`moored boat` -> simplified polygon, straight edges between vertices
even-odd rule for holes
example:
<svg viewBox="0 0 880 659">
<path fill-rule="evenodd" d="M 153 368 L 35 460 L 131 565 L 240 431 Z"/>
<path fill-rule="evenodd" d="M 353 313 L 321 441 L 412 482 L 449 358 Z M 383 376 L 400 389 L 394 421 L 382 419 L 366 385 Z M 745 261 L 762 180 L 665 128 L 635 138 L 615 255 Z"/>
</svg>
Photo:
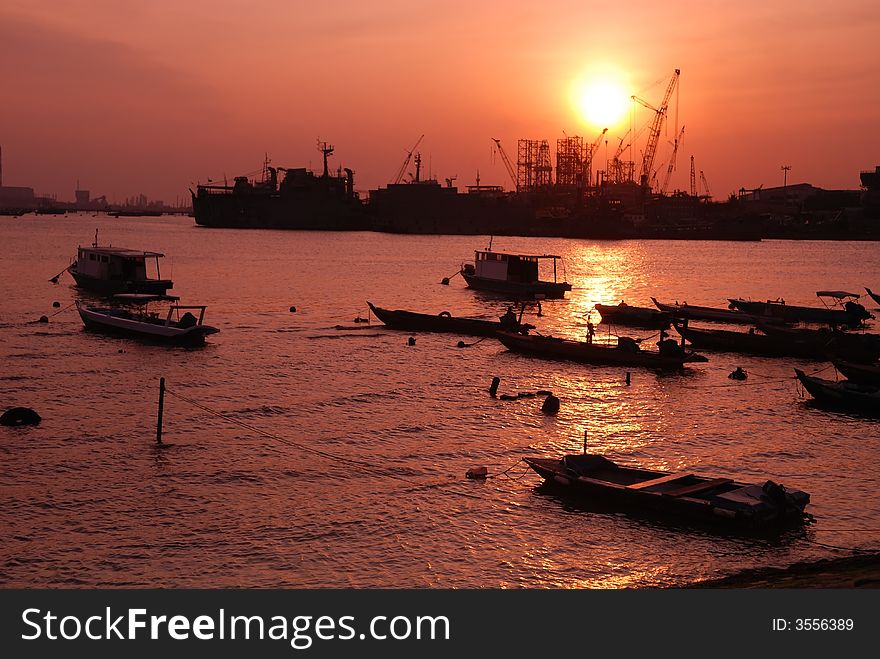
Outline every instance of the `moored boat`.
<svg viewBox="0 0 880 659">
<path fill-rule="evenodd" d="M 877 295 L 879 294 L 873 292 L 870 288 L 865 287 L 865 290 L 872 300 L 878 304 L 880 304 L 880 295 Z"/>
<path fill-rule="evenodd" d="M 669 304 L 660 302 L 652 296 L 652 301 L 659 310 L 677 318 L 692 320 L 702 320 L 722 323 L 755 325 L 761 318 L 738 310 L 691 305 L 684 303 Z"/>
<path fill-rule="evenodd" d="M 621 337 L 617 346 L 536 335 L 525 336 L 507 332 L 500 332 L 495 335 L 501 343 L 511 351 L 548 359 L 568 360 L 597 365 L 606 365 L 673 370 L 683 368 L 685 363 L 709 361 L 704 357 L 682 350 L 675 341 L 668 339 L 660 343 L 661 351 L 641 350 L 634 340 Z"/>
<path fill-rule="evenodd" d="M 104 295 L 111 295 L 125 293 L 164 295 L 173 285 L 173 281 L 161 277 L 159 261 L 165 254 L 156 252 L 109 246 L 99 246 L 96 233 L 95 240 L 90 247 L 78 247 L 77 258 L 67 269 L 80 288 Z M 147 262 L 154 263 L 155 276 L 149 276 Z"/>
<path fill-rule="evenodd" d="M 752 330 L 745 332 L 717 329 L 695 328 L 686 324 L 672 323 L 679 334 L 696 348 L 729 352 L 744 353 L 774 357 L 798 357 L 810 359 L 822 359 L 827 358 L 825 352 L 816 350 L 812 345 L 807 345 L 799 342 L 771 336 Z"/>
<path fill-rule="evenodd" d="M 218 333 L 218 329 L 203 324 L 206 305 L 178 305 L 176 296 L 163 296 L 143 294 L 121 294 L 113 297 L 116 305 L 107 307 L 89 306 L 77 301 L 76 306 L 86 328 L 154 342 L 183 345 L 198 345 L 203 344 L 207 335 Z M 171 302 L 164 318 L 157 312 L 150 312 L 147 307 L 150 302 L 167 301 Z M 199 312 L 197 316 L 190 312 Z"/>
<path fill-rule="evenodd" d="M 769 480 L 762 485 L 738 482 L 730 478 L 700 476 L 688 470 L 674 473 L 621 466 L 599 454 L 567 455 L 561 458 L 524 458 L 525 462 L 548 482 L 572 493 L 593 499 L 616 502 L 622 507 L 679 515 L 702 521 L 715 521 L 737 526 L 762 528 L 803 522 L 806 517 L 804 510 L 810 499 L 806 492 L 786 487 Z"/>
<path fill-rule="evenodd" d="M 880 416 L 880 386 L 874 385 L 868 385 L 847 381 L 836 382 L 806 375 L 802 370 L 795 369 L 796 376 L 804 387 L 814 398 L 818 403 L 859 411 L 874 416 Z"/>
<path fill-rule="evenodd" d="M 868 385 L 880 386 L 880 364 L 863 364 L 840 360 L 833 360 L 833 364 L 838 371 L 851 382 Z"/>
<path fill-rule="evenodd" d="M 375 306 L 369 300 L 367 303 L 373 314 L 387 326 L 393 329 L 412 331 L 421 331 L 451 333 L 480 336 L 493 336 L 498 332 L 506 329 L 515 332 L 526 332 L 530 329 L 534 329 L 533 325 L 522 323 L 510 312 L 513 318 L 502 316 L 505 320 L 491 321 L 493 320 L 451 316 L 450 312 L 444 311 L 436 315 L 402 310 L 390 310 Z"/>
<path fill-rule="evenodd" d="M 614 324 L 653 329 L 667 329 L 670 325 L 670 315 L 662 311 L 629 305 L 622 301 L 617 305 L 595 304 L 594 308 L 601 314 L 601 322 L 607 324 Z"/>
<path fill-rule="evenodd" d="M 840 308 L 825 308 L 788 305 L 782 300 L 768 301 L 764 302 L 729 298 L 730 307 L 763 318 L 770 318 L 789 323 L 795 323 L 799 322 L 857 326 L 865 320 L 873 317 L 864 307 L 854 301 L 860 296 L 842 291 L 818 291 L 817 296 L 821 298 L 828 297 L 836 301 Z"/>
<path fill-rule="evenodd" d="M 528 255 L 507 253 L 492 251 L 491 247 L 484 250 L 475 250 L 474 263 L 466 263 L 461 266 L 460 273 L 470 288 L 506 295 L 516 299 L 563 299 L 566 291 L 570 291 L 572 287 L 567 281 L 558 282 L 557 266 L 562 257 L 555 255 Z M 539 262 L 543 260 L 552 261 L 553 271 L 553 281 L 539 280 Z"/>
<path fill-rule="evenodd" d="M 868 333 L 849 332 L 836 328 L 822 328 L 816 329 L 785 327 L 777 325 L 761 323 L 759 326 L 762 332 L 772 337 L 808 346 L 818 355 L 826 354 L 847 357 L 852 360 L 865 363 L 869 363 L 880 358 L 880 335 Z"/>
</svg>

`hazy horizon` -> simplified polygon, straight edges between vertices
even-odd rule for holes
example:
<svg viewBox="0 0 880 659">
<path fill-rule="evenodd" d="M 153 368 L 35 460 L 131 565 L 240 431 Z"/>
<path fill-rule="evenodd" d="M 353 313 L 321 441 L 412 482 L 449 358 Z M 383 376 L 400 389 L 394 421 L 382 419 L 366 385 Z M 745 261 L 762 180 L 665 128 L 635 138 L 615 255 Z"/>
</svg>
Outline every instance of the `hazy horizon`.
<svg viewBox="0 0 880 659">
<path fill-rule="evenodd" d="M 7 93 L 0 107 L 4 186 L 22 185 L 72 201 L 75 184 L 115 201 L 141 193 L 171 204 L 197 182 L 255 171 L 267 153 L 275 165 L 320 167 L 319 138 L 337 147 L 330 166 L 353 168 L 358 191 L 390 183 L 420 134 L 423 171 L 462 186 L 476 182 L 511 187 L 503 162 L 493 155 L 492 138 L 498 138 L 514 161 L 518 138 L 547 139 L 554 153 L 557 138 L 579 134 L 592 143 L 600 131 L 572 101 L 572 84 L 600 76 L 657 105 L 673 69 L 679 68 L 678 124 L 687 127 L 670 188 L 687 189 L 690 154 L 718 199 L 738 189 L 782 185 L 781 165 L 790 165 L 787 183 L 808 182 L 824 188 L 858 188 L 858 172 L 880 164 L 880 132 L 876 129 L 880 92 L 880 68 L 873 40 L 880 31 L 880 9 L 869 1 L 747 3 L 704 2 L 697 8 L 680 0 L 662 5 L 636 0 L 623 12 L 611 6 L 558 1 L 537 6 L 488 1 L 475 6 L 460 1 L 414 3 L 390 0 L 374 6 L 343 0 L 327 6 L 271 0 L 242 12 L 242 4 L 223 1 L 120 3 L 104 0 L 36 3 L 8 0 L 0 11 L 0 35 L 8 51 L 0 64 Z M 597 158 L 612 154 L 630 126 L 629 109 L 603 139 Z M 669 159 L 675 123 L 674 95 L 655 167 Z M 638 109 L 636 129 L 649 120 L 649 110 Z"/>
</svg>

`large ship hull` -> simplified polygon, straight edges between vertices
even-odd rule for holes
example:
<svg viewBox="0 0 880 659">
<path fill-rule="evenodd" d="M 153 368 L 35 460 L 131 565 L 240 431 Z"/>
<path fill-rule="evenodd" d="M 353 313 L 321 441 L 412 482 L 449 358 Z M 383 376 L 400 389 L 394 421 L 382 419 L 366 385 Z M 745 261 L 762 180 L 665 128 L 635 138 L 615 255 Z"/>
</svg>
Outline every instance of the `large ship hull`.
<svg viewBox="0 0 880 659">
<path fill-rule="evenodd" d="M 208 227 L 319 230 L 362 230 L 367 228 L 361 203 L 355 199 L 315 198 L 295 198 L 280 194 L 252 195 L 228 194 L 193 194 L 193 211 L 197 225 Z"/>
</svg>

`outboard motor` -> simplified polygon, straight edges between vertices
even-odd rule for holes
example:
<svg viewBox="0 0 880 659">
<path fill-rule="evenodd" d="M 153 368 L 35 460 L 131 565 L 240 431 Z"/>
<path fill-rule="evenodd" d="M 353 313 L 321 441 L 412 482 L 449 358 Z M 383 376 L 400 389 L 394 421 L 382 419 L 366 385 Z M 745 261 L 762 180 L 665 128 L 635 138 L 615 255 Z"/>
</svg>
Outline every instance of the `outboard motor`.
<svg viewBox="0 0 880 659">
<path fill-rule="evenodd" d="M 859 322 L 865 320 L 874 318 L 874 316 L 868 312 L 864 306 L 853 301 L 848 301 L 843 305 L 846 312 Z"/>
</svg>

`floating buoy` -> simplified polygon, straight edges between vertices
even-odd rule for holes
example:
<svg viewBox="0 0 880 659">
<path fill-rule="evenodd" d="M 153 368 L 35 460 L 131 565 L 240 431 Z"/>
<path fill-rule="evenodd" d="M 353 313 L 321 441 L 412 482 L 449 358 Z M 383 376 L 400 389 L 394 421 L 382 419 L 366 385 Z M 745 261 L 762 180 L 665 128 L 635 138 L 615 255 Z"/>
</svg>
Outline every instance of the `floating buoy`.
<svg viewBox="0 0 880 659">
<path fill-rule="evenodd" d="M 495 378 L 494 376 L 489 389 L 489 392 L 492 397 L 496 397 L 499 384 L 500 384 L 500 378 L 496 376 Z"/>
<path fill-rule="evenodd" d="M 291 306 L 289 309 L 290 314 L 291 313 L 295 313 L 297 312 L 297 308 L 295 306 Z"/>
<path fill-rule="evenodd" d="M 49 318 L 46 316 L 44 315 L 40 317 L 38 322 L 43 323 L 47 323 L 49 322 Z"/>
<path fill-rule="evenodd" d="M 409 337 L 408 342 L 407 342 L 409 346 L 415 346 L 416 344 L 416 340 L 413 336 Z"/>
<path fill-rule="evenodd" d="M 482 480 L 487 478 L 488 472 L 488 468 L 485 466 L 480 466 L 478 467 L 473 467 L 467 470 L 466 477 L 470 479 L 477 479 Z"/>
<path fill-rule="evenodd" d="M 449 282 L 449 278 L 445 277 L 441 280 L 441 284 L 444 285 L 449 285 L 450 281 Z"/>
<path fill-rule="evenodd" d="M 739 380 L 746 380 L 748 376 L 746 372 L 741 367 L 737 367 L 735 370 L 728 375 L 728 379 Z"/>
<path fill-rule="evenodd" d="M 442 311 L 437 315 L 440 317 L 450 318 L 451 317 L 451 313 L 448 311 Z"/>
<path fill-rule="evenodd" d="M 16 427 L 27 425 L 35 425 L 41 423 L 41 417 L 36 411 L 30 408 L 22 407 L 16 407 L 8 410 L 0 416 L 0 425 Z"/>
<path fill-rule="evenodd" d="M 553 415 L 557 414 L 560 408 L 560 402 L 559 398 L 551 394 L 547 397 L 542 405 L 541 411 L 548 415 Z"/>
<path fill-rule="evenodd" d="M 58 277 L 56 276 L 50 279 L 50 281 L 51 283 L 56 284 L 58 283 Z"/>
<path fill-rule="evenodd" d="M 460 340 L 457 345 L 458 348 L 464 348 L 468 345 L 465 342 Z"/>
<path fill-rule="evenodd" d="M 52 305 L 54 309 L 55 308 L 59 308 L 61 305 L 61 303 L 57 301 L 54 301 Z"/>
</svg>

